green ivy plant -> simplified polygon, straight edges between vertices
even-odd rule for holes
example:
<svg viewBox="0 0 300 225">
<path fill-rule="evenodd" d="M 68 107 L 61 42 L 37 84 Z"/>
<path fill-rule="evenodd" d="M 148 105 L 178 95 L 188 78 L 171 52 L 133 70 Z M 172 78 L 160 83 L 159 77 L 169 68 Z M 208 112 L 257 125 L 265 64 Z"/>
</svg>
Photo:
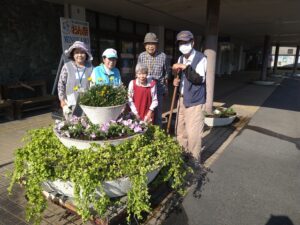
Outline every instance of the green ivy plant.
<svg viewBox="0 0 300 225">
<path fill-rule="evenodd" d="M 236 113 L 233 108 L 229 107 L 231 108 L 221 107 L 215 107 L 213 111 L 213 114 L 211 114 L 205 113 L 206 118 L 207 117 L 220 118 L 225 118 L 230 117 L 236 115 Z"/>
<path fill-rule="evenodd" d="M 80 104 L 82 105 L 98 107 L 104 107 L 121 105 L 126 103 L 127 101 L 127 92 L 126 88 L 122 85 L 118 86 L 108 85 L 95 85 L 85 92 L 81 94 L 80 99 Z"/>
<path fill-rule="evenodd" d="M 89 219 L 93 216 L 89 208 L 91 203 L 95 211 L 102 217 L 110 205 L 116 204 L 103 192 L 102 181 L 113 180 L 127 175 L 130 179 L 133 186 L 128 193 L 127 208 L 128 215 L 127 219 L 130 223 L 130 216 L 133 215 L 138 219 L 142 218 L 141 212 L 150 212 L 150 196 L 148 190 L 146 174 L 158 168 L 165 168 L 164 179 L 166 181 L 172 178 L 172 187 L 181 193 L 184 191 L 182 187 L 187 170 L 182 159 L 182 150 L 176 141 L 156 126 L 150 126 L 144 134 L 138 135 L 132 139 L 116 146 L 108 144 L 104 146 L 93 144 L 89 149 L 79 150 L 74 147 L 68 149 L 62 144 L 53 132 L 53 127 L 30 130 L 23 140 L 27 143 L 23 147 L 16 150 L 15 166 L 8 191 L 11 192 L 13 185 L 23 179 L 28 201 L 26 212 L 26 218 L 35 222 L 35 224 L 39 224 L 41 220 L 41 215 L 47 206 L 46 201 L 42 194 L 42 190 L 41 183 L 48 180 L 52 180 L 72 181 L 74 185 L 75 202 L 78 212 L 82 216 L 83 222 Z M 100 189 L 102 193 L 101 197 L 94 192 L 96 188 Z"/>
</svg>

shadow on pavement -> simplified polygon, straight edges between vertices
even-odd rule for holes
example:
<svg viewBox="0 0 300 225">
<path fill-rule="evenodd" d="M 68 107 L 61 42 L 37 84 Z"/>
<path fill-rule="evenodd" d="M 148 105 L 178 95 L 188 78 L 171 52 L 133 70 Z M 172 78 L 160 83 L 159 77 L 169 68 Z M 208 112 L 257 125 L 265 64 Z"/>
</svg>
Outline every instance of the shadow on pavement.
<svg viewBox="0 0 300 225">
<path fill-rule="evenodd" d="M 283 140 L 290 142 L 295 144 L 298 150 L 300 150 L 300 138 L 294 138 L 281 134 L 277 133 L 267 129 L 261 127 L 250 125 L 249 124 L 246 128 L 263 134 L 277 138 Z"/>
<path fill-rule="evenodd" d="M 289 217 L 280 215 L 281 216 L 271 215 L 269 219 L 265 225 L 294 225 L 294 224 L 290 219 Z"/>
</svg>

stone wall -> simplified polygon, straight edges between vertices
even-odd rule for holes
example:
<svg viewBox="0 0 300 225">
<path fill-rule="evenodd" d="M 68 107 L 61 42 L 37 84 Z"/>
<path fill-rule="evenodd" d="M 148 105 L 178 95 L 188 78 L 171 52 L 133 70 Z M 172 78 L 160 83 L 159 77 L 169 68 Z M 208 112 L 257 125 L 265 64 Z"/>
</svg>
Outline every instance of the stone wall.
<svg viewBox="0 0 300 225">
<path fill-rule="evenodd" d="M 52 83 L 56 76 L 52 71 L 57 69 L 62 51 L 61 46 L 60 25 L 59 18 L 63 16 L 63 5 L 52 4 L 41 0 L 1 0 L 0 15 L 0 51 L 1 55 L 0 66 L 0 84 L 14 83 L 18 81 L 24 81 L 40 79 L 45 79 Z"/>
</svg>

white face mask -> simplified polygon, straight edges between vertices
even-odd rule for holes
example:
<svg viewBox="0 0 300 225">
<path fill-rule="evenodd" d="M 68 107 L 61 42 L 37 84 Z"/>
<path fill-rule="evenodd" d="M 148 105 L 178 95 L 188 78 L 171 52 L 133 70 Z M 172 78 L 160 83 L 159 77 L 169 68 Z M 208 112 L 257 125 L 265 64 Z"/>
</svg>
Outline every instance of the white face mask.
<svg viewBox="0 0 300 225">
<path fill-rule="evenodd" d="M 187 44 L 183 44 L 179 45 L 179 51 L 183 54 L 185 55 L 186 54 L 190 53 L 192 49 L 192 43 L 185 43 Z"/>
</svg>

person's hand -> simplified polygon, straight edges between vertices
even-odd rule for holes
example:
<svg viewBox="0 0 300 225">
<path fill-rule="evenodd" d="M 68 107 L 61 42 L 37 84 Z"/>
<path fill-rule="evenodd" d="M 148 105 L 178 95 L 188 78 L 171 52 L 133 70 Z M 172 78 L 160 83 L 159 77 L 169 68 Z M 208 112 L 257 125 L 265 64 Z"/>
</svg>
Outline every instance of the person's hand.
<svg viewBox="0 0 300 225">
<path fill-rule="evenodd" d="M 139 120 L 141 119 L 139 115 L 137 114 L 135 114 L 136 119 Z"/>
<path fill-rule="evenodd" d="M 175 79 L 174 77 L 173 84 L 173 85 L 178 87 L 180 84 L 180 79 L 176 77 Z"/>
<path fill-rule="evenodd" d="M 152 119 L 153 111 L 149 110 L 144 119 L 144 122 L 148 123 L 152 121 Z"/>
<path fill-rule="evenodd" d="M 60 103 L 61 108 L 63 108 L 66 104 L 67 106 L 67 102 L 65 100 L 61 100 Z"/>
<path fill-rule="evenodd" d="M 177 64 L 173 64 L 172 68 L 173 72 L 178 72 L 178 70 L 185 70 L 187 66 L 187 65 L 179 63 L 175 63 Z"/>
<path fill-rule="evenodd" d="M 67 104 L 65 105 L 64 105 L 62 109 L 63 109 L 63 113 L 64 117 L 67 121 L 69 120 L 72 114 L 72 110 L 69 108 Z"/>
</svg>

